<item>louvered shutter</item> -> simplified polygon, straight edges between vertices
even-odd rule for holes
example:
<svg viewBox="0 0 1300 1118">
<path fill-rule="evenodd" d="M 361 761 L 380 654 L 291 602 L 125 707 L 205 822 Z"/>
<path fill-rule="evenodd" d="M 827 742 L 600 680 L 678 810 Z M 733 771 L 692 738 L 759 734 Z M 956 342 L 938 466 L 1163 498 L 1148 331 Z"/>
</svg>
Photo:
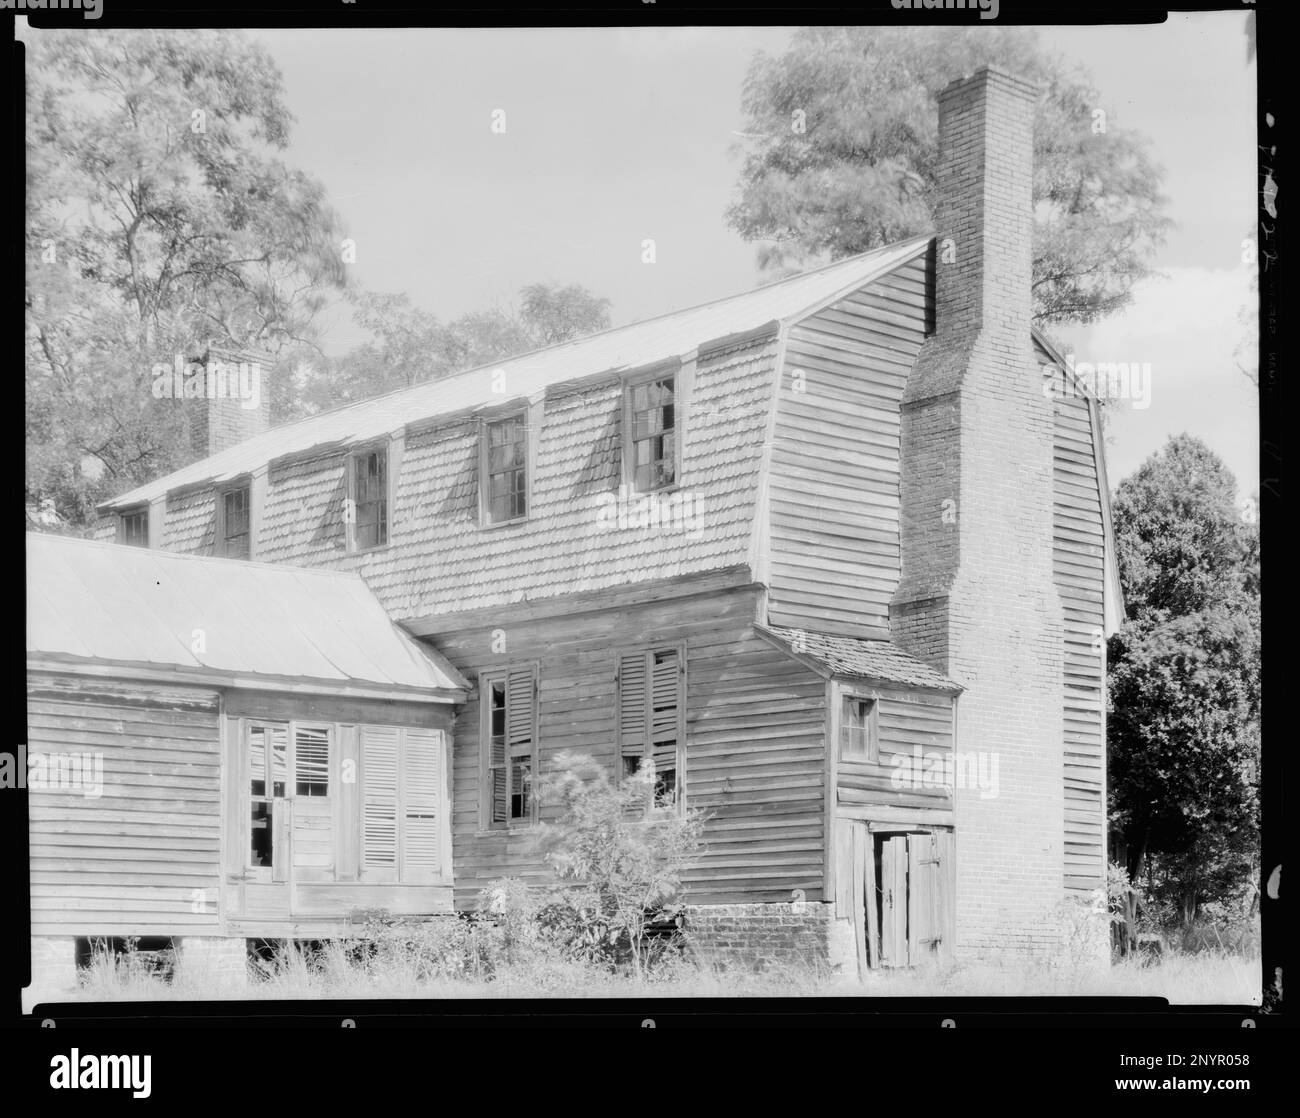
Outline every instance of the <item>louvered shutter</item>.
<svg viewBox="0 0 1300 1118">
<path fill-rule="evenodd" d="M 363 815 L 362 826 L 362 870 L 397 870 L 398 755 L 399 731 L 392 727 L 364 726 L 362 732 Z"/>
<path fill-rule="evenodd" d="M 532 774 L 536 732 L 536 690 L 534 669 L 530 667 L 510 670 L 507 679 L 506 710 L 509 763 L 509 802 L 507 806 L 507 819 L 530 819 L 532 790 L 527 779 Z"/>
<path fill-rule="evenodd" d="M 634 772 L 645 755 L 647 732 L 647 653 L 641 652 L 621 656 L 619 660 L 618 679 L 619 710 L 618 715 L 619 744 L 622 768 L 620 775 Z"/>
<path fill-rule="evenodd" d="M 441 833 L 442 737 L 440 732 L 423 729 L 406 729 L 402 758 L 403 835 L 401 881 L 426 879 L 440 874 L 442 867 Z"/>
<path fill-rule="evenodd" d="M 652 754 L 657 774 L 676 770 L 679 720 L 681 671 L 678 653 L 673 651 L 652 654 L 651 732 Z"/>
</svg>

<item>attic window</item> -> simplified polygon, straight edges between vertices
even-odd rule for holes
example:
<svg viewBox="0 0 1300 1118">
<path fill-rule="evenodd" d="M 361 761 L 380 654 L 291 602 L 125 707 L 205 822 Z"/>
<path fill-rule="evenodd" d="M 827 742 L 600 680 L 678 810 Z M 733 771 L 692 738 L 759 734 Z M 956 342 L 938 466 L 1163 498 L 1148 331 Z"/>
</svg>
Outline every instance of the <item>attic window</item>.
<svg viewBox="0 0 1300 1118">
<path fill-rule="evenodd" d="M 676 393 L 675 377 L 670 376 L 652 379 L 630 385 L 626 392 L 625 428 L 628 451 L 627 473 L 636 492 L 646 492 L 671 487 L 677 480 Z"/>
<path fill-rule="evenodd" d="M 148 508 L 121 513 L 119 527 L 119 541 L 127 546 L 149 547 L 149 517 Z"/>
<path fill-rule="evenodd" d="M 248 560 L 251 556 L 250 539 L 250 488 L 246 485 L 226 490 L 218 495 L 218 554 L 227 558 Z"/>
<path fill-rule="evenodd" d="M 528 428 L 526 417 L 522 414 L 485 423 L 482 432 L 480 459 L 480 474 L 483 486 L 481 501 L 486 524 L 501 524 L 523 519 L 527 516 L 528 496 L 527 459 L 528 455 Z"/>
<path fill-rule="evenodd" d="M 353 513 L 352 550 L 364 550 L 387 545 L 389 524 L 388 505 L 388 449 L 380 446 L 357 453 L 351 459 L 350 483 Z"/>
</svg>

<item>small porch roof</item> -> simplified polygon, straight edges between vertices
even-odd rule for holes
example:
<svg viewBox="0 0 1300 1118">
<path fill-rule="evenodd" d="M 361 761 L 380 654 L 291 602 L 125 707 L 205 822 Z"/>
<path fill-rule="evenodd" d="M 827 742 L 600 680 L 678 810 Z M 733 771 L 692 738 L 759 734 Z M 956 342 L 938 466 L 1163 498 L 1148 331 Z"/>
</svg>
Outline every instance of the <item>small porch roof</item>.
<svg viewBox="0 0 1300 1118">
<path fill-rule="evenodd" d="M 857 639 L 798 629 L 755 624 L 755 630 L 775 641 L 791 655 L 821 670 L 827 676 L 866 679 L 882 683 L 956 693 L 964 689 L 960 685 L 888 641 Z"/>
</svg>

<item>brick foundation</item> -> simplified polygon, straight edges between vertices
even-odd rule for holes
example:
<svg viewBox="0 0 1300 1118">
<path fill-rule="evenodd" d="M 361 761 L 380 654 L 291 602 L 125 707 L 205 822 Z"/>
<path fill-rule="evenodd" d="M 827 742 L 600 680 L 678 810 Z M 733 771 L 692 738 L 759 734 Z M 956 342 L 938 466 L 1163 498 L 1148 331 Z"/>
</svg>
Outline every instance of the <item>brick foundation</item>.
<svg viewBox="0 0 1300 1118">
<path fill-rule="evenodd" d="M 22 994 L 22 1011 L 28 1014 L 38 1002 L 58 1002 L 72 1000 L 77 988 L 76 943 L 74 937 L 34 937 L 30 940 L 32 981 Z"/>
<path fill-rule="evenodd" d="M 851 922 L 835 918 L 833 905 L 816 902 L 687 906 L 685 932 L 690 948 L 701 960 L 716 965 L 739 966 L 754 970 L 793 965 L 822 965 L 846 974 L 856 974 L 856 956 Z"/>
<path fill-rule="evenodd" d="M 244 938 L 212 937 L 184 937 L 175 941 L 177 957 L 177 973 L 188 983 L 223 985 L 244 985 L 247 980 L 247 947 Z"/>
</svg>

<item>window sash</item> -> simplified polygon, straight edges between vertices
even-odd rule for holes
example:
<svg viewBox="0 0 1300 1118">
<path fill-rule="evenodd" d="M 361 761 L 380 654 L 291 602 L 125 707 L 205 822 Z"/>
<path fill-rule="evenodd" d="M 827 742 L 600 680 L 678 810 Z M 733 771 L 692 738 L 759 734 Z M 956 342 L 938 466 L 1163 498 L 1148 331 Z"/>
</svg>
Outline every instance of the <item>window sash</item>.
<svg viewBox="0 0 1300 1118">
<path fill-rule="evenodd" d="M 141 510 L 123 514 L 121 518 L 122 530 L 122 542 L 127 546 L 149 547 L 149 515 L 148 510 Z"/>
<path fill-rule="evenodd" d="M 637 491 L 645 492 L 667 487 L 676 483 L 677 469 L 675 377 L 664 377 L 630 386 L 628 399 L 630 459 L 633 485 Z"/>
<path fill-rule="evenodd" d="M 878 704 L 876 700 L 853 694 L 841 695 L 839 711 L 839 742 L 841 758 L 848 761 L 873 762 L 878 760 Z"/>
<path fill-rule="evenodd" d="M 380 448 L 356 454 L 353 459 L 353 472 L 354 542 L 357 550 L 383 546 L 388 542 L 388 501 L 387 448 Z"/>
<path fill-rule="evenodd" d="M 526 517 L 528 509 L 528 425 L 525 417 L 521 415 L 485 422 L 482 434 L 481 466 L 484 480 L 484 511 L 488 524 L 499 524 Z"/>
<path fill-rule="evenodd" d="M 246 559 L 250 558 L 250 489 L 246 487 L 225 491 L 222 495 L 222 554 L 229 558 Z"/>
</svg>

